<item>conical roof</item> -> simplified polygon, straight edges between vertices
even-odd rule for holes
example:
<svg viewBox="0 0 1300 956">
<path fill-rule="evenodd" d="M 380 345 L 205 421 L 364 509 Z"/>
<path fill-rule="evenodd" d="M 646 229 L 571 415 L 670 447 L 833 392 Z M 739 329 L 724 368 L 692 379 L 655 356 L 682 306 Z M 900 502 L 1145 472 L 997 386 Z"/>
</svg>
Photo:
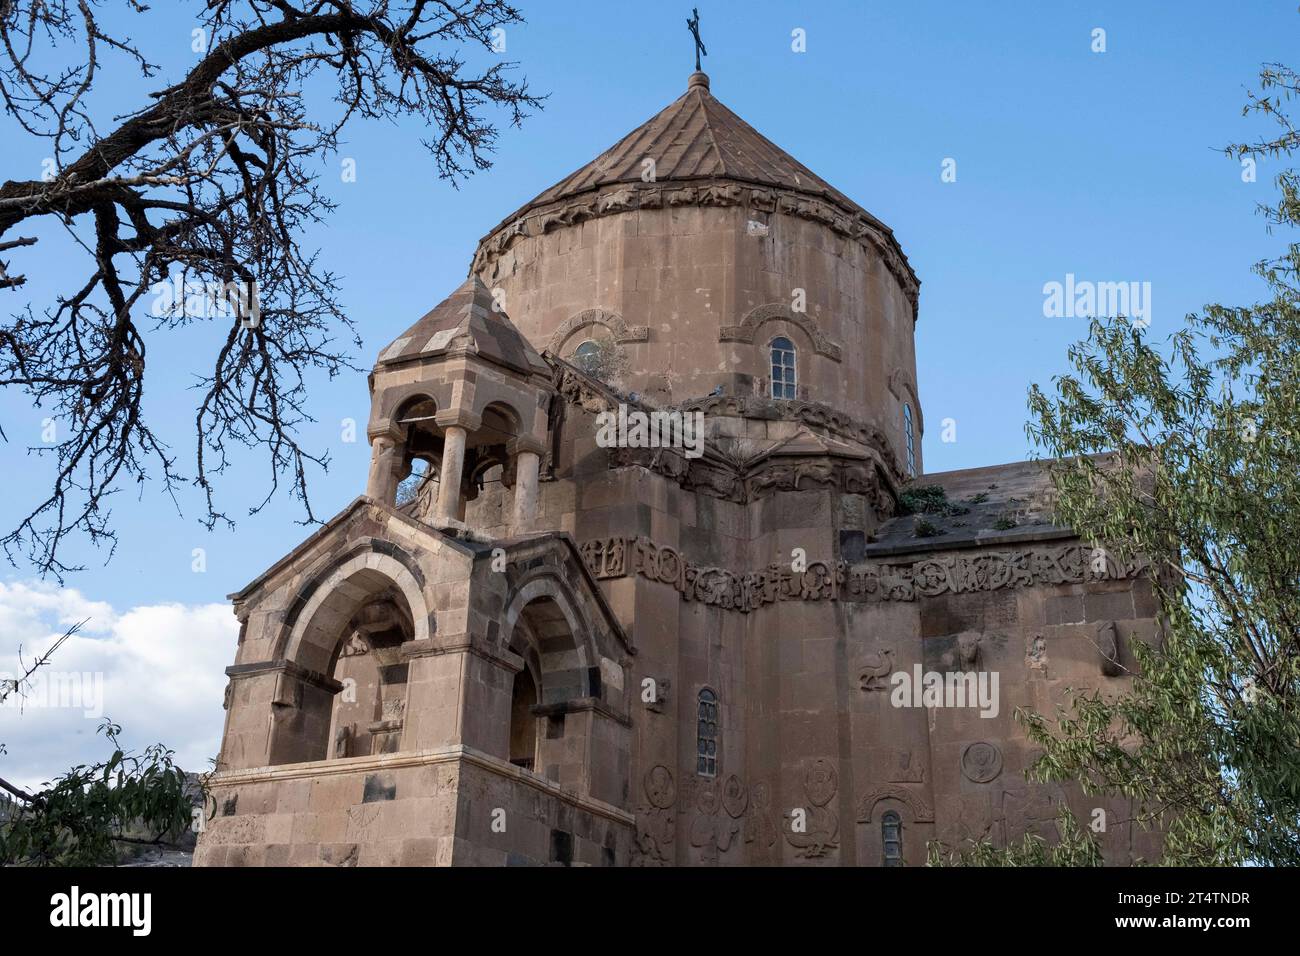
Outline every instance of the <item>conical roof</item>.
<svg viewBox="0 0 1300 956">
<path fill-rule="evenodd" d="M 390 344 L 379 356 L 377 365 L 390 365 L 441 355 L 454 350 L 467 350 L 487 360 L 527 375 L 533 372 L 549 374 L 549 367 L 509 319 L 505 312 L 496 308 L 490 290 L 475 276 L 471 276 L 460 287 Z"/>
<path fill-rule="evenodd" d="M 507 223 L 533 208 L 617 184 L 643 183 L 644 160 L 654 159 L 654 182 L 722 179 L 797 192 L 828 201 L 850 215 L 861 216 L 880 226 L 873 216 L 745 122 L 712 95 L 707 75 L 697 72 L 691 76 L 686 93 L 599 156 L 536 197 L 503 221 Z"/>
</svg>

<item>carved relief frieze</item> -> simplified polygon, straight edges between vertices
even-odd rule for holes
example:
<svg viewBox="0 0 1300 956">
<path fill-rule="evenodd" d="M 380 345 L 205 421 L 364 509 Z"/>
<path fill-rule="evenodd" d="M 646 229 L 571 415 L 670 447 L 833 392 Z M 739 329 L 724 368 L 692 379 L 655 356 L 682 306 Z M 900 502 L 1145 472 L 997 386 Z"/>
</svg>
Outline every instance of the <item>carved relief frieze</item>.
<svg viewBox="0 0 1300 956">
<path fill-rule="evenodd" d="M 598 579 L 636 575 L 674 587 L 686 599 L 745 613 L 778 601 L 913 601 L 923 597 L 1024 587 L 1123 579 L 1136 576 L 1148 569 L 1147 561 L 1138 558 L 1123 564 L 1109 562 L 1103 568 L 1090 559 L 1093 549 L 1078 544 L 1052 548 L 922 558 L 911 562 L 855 564 L 813 561 L 800 573 L 784 563 L 749 572 L 692 563 L 677 550 L 639 536 L 634 538 L 604 538 L 582 544 L 581 553 L 588 568 Z M 966 670 L 978 666 L 981 636 L 972 632 L 958 643 L 958 658 L 952 663 Z M 863 690 L 870 690 L 871 664 L 864 661 Z"/>
</svg>

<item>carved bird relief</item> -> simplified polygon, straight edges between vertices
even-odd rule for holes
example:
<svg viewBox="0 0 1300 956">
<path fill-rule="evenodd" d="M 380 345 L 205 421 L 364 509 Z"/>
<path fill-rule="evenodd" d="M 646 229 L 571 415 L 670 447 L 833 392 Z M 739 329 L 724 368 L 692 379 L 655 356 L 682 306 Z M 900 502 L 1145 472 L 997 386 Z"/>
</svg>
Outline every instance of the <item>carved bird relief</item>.
<svg viewBox="0 0 1300 956">
<path fill-rule="evenodd" d="M 893 648 L 884 648 L 869 653 L 864 659 L 858 675 L 860 689 L 866 691 L 887 690 L 889 674 L 894 670 L 893 658 L 894 654 Z"/>
</svg>

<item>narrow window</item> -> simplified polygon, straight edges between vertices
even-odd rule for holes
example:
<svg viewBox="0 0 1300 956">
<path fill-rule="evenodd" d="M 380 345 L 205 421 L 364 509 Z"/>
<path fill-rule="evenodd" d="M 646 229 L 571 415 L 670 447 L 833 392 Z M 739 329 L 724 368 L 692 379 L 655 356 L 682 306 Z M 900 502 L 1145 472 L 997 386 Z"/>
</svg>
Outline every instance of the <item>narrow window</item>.
<svg viewBox="0 0 1300 956">
<path fill-rule="evenodd" d="M 702 776 L 715 777 L 717 773 L 718 704 L 716 694 L 710 689 L 706 688 L 699 691 L 698 704 L 697 748 L 697 773 Z"/>
<path fill-rule="evenodd" d="M 796 385 L 797 387 L 795 349 L 791 341 L 783 336 L 772 340 L 770 347 L 772 375 L 771 382 L 771 394 L 774 399 L 796 399 Z"/>
<path fill-rule="evenodd" d="M 903 867 L 901 825 L 900 816 L 896 812 L 888 811 L 882 816 L 883 865 L 887 867 Z"/>
<path fill-rule="evenodd" d="M 907 469 L 909 476 L 916 477 L 915 440 L 912 409 L 906 402 L 903 407 L 903 414 L 906 449 Z"/>
</svg>

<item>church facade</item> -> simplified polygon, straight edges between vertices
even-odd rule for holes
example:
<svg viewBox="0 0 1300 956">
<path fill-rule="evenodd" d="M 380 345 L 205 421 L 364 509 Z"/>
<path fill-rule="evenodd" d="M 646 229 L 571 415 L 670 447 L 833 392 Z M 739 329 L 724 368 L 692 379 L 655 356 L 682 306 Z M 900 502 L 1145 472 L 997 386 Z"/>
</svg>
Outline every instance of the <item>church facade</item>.
<svg viewBox="0 0 1300 956">
<path fill-rule="evenodd" d="M 1126 804 L 1024 779 L 1035 752 L 1013 714 L 1020 707 L 1052 713 L 1070 688 L 1126 689 L 1134 642 L 1157 639 L 1157 605 L 1144 567 L 1118 561 L 1052 522 L 1051 481 L 1035 462 L 926 475 L 914 346 L 920 285 L 892 230 L 727 110 L 696 71 L 684 95 L 607 151 L 508 217 L 480 241 L 466 282 L 381 352 L 370 377 L 372 458 L 365 494 L 232 598 L 242 630 L 227 689 L 225 734 L 195 865 L 923 865 L 928 845 L 1052 835 L 1060 806 L 1102 825 L 1107 862 L 1125 864 L 1155 853 L 1156 837 L 1131 827 Z"/>
</svg>

